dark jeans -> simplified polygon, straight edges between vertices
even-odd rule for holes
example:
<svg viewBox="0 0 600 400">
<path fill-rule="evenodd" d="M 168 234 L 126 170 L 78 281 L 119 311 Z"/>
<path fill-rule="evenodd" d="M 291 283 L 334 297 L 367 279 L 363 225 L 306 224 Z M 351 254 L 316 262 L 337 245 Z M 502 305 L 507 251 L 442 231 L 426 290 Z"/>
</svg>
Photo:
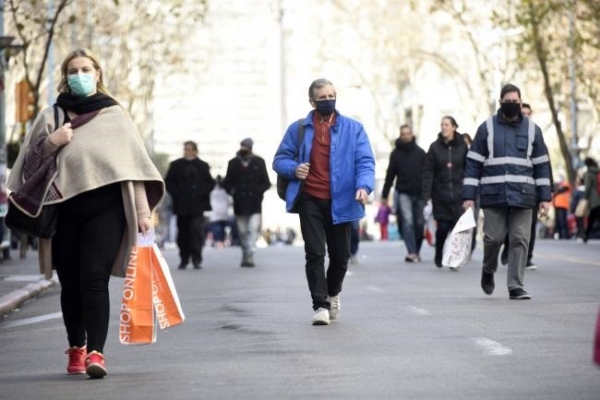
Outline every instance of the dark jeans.
<svg viewBox="0 0 600 400">
<path fill-rule="evenodd" d="M 214 242 L 222 242 L 225 240 L 226 232 L 226 228 L 228 225 L 228 221 L 226 220 L 223 220 L 219 221 L 215 221 L 211 223 L 211 229 L 213 237 Z"/>
<path fill-rule="evenodd" d="M 567 216 L 567 209 L 563 208 L 555 207 L 555 232 L 558 232 L 559 236 L 559 239 L 568 239 L 570 235 L 569 234 Z"/>
<path fill-rule="evenodd" d="M 347 269 L 350 252 L 350 234 L 351 228 L 350 223 L 333 224 L 331 210 L 331 200 L 318 199 L 303 193 L 299 202 L 299 213 L 301 229 L 305 244 L 306 274 L 314 310 L 321 308 L 331 308 L 327 297 L 338 295 L 342 289 L 342 285 Z M 325 255 L 329 253 L 329 267 L 325 270 Z"/>
<path fill-rule="evenodd" d="M 414 196 L 404 193 L 395 192 L 395 202 L 397 209 L 397 220 L 402 232 L 402 238 L 409 254 L 419 254 L 423 242 L 424 222 L 423 210 L 424 208 L 424 202 L 421 196 Z"/>
<path fill-rule="evenodd" d="M 443 248 L 446 240 L 449 234 L 454 227 L 457 221 L 438 220 L 437 223 L 438 223 L 436 231 L 435 248 L 435 259 L 436 263 L 441 263 L 443 256 Z"/>
<path fill-rule="evenodd" d="M 529 246 L 528 247 L 527 264 L 531 264 L 533 255 L 533 251 L 535 243 L 537 231 L 537 224 L 538 220 L 537 209 L 532 209 L 532 217 Z M 504 244 L 504 247 L 502 253 L 502 258 L 508 259 L 509 243 L 509 234 L 507 233 Z"/>
<path fill-rule="evenodd" d="M 177 243 L 179 250 L 181 260 L 181 264 L 186 265 L 189 263 L 190 255 L 194 264 L 198 264 L 202 263 L 202 251 L 204 244 L 205 237 L 204 230 L 204 217 L 201 213 L 200 215 L 181 216 L 177 216 L 177 224 L 178 228 Z"/>
<path fill-rule="evenodd" d="M 53 260 L 61 285 L 61 304 L 64 322 L 67 330 L 69 346 L 82 346 L 87 343 L 88 352 L 94 351 L 103 352 L 108 329 L 110 305 L 108 287 L 111 270 L 117 254 L 126 224 L 120 185 L 114 184 L 84 193 L 62 203 L 58 220 L 57 231 L 52 241 L 52 252 Z"/>
</svg>

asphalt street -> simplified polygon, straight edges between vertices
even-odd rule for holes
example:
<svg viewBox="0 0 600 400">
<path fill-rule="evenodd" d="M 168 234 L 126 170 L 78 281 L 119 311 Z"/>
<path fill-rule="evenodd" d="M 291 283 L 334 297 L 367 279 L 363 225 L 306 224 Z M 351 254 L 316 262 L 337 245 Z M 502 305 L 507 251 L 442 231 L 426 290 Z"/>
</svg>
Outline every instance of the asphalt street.
<svg viewBox="0 0 600 400">
<path fill-rule="evenodd" d="M 203 270 L 172 271 L 187 319 L 183 325 L 160 331 L 155 345 L 124 346 L 118 342 L 118 316 L 122 279 L 111 279 L 112 315 L 105 352 L 109 375 L 101 381 L 66 375 L 66 338 L 60 312 L 60 285 L 56 285 L 0 321 L 0 399 L 262 399 L 526 399 L 531 400 L 600 399 L 600 369 L 591 364 L 593 332 L 600 301 L 600 243 L 537 241 L 535 260 L 540 270 L 525 273 L 525 284 L 533 299 L 529 301 L 509 300 L 506 288 L 506 267 L 499 267 L 494 295 L 486 296 L 479 287 L 482 252 L 477 250 L 471 263 L 458 273 L 433 267 L 433 248 L 424 248 L 421 264 L 405 264 L 403 243 L 361 243 L 358 265 L 351 265 L 344 286 L 340 319 L 327 326 L 311 326 L 312 309 L 303 267 L 303 249 L 299 247 L 271 247 L 258 250 L 256 268 L 239 268 L 240 248 L 206 249 Z M 178 262 L 176 250 L 167 250 L 164 255 L 173 269 Z"/>
</svg>

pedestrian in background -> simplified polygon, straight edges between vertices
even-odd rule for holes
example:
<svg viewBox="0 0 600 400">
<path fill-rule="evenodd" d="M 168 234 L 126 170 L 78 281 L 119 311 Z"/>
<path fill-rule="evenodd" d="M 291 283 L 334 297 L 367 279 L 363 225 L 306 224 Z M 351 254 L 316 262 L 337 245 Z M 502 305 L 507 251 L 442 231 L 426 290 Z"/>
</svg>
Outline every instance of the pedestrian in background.
<svg viewBox="0 0 600 400">
<path fill-rule="evenodd" d="M 389 217 L 392 211 L 386 199 L 382 199 L 377 213 L 375 217 L 375 222 L 379 224 L 380 228 L 380 241 L 388 241 L 388 231 Z"/>
<path fill-rule="evenodd" d="M 570 184 L 566 179 L 564 173 L 559 173 L 554 193 L 553 202 L 555 213 L 555 236 L 558 232 L 558 239 L 569 239 L 570 237 L 568 222 L 568 213 L 570 204 L 570 200 L 572 196 L 572 189 Z"/>
<path fill-rule="evenodd" d="M 538 266 L 533 261 L 533 252 L 537 235 L 538 215 L 538 202 L 536 201 L 533 209 L 531 223 L 530 238 L 528 246 L 527 260 L 526 265 L 526 270 L 537 270 Z M 507 232 L 504 244 L 500 259 L 503 265 L 508 265 L 509 241 L 509 235 Z M 523 117 L 532 118 L 532 107 L 527 103 L 521 103 L 521 113 Z M 552 169 L 551 163 L 549 161 L 548 165 L 550 172 L 550 185 L 552 190 L 553 186 Z"/>
<path fill-rule="evenodd" d="M 166 187 L 171 196 L 173 204 L 173 211 L 177 218 L 177 244 L 179 248 L 180 262 L 178 269 L 185 269 L 191 258 L 194 269 L 200 269 L 203 259 L 202 255 L 205 239 L 205 221 L 204 212 L 211 210 L 210 194 L 215 184 L 210 172 L 210 165 L 198 157 L 198 148 L 196 143 L 192 141 L 186 141 L 183 146 L 183 157 L 171 162 L 165 178 Z"/>
<path fill-rule="evenodd" d="M 531 119 L 524 117 L 521 112 L 521 93 L 518 87 L 508 83 L 500 91 L 500 108 L 496 114 L 480 125 L 467 156 L 463 191 L 463 208 L 473 207 L 479 188 L 481 207 L 484 213 L 484 256 L 481 283 L 481 287 L 486 294 L 491 295 L 495 289 L 494 274 L 497 269 L 500 249 L 508 232 L 510 239 L 510 249 L 508 260 L 507 285 L 510 299 L 530 299 L 531 297 L 524 289 L 524 273 L 527 257 L 533 208 L 539 203 L 540 216 L 547 216 L 551 196 L 549 159 L 541 130 Z"/>
<path fill-rule="evenodd" d="M 444 116 L 441 121 L 441 130 L 436 141 L 431 144 L 427 153 L 423 175 L 422 190 L 422 197 L 425 202 L 431 201 L 433 206 L 433 216 L 437 222 L 434 263 L 438 269 L 442 267 L 443 250 L 446 239 L 463 213 L 462 204 L 462 192 L 465 158 L 468 151 L 467 145 L 461 134 L 457 131 L 458 125 L 455 119 L 450 116 Z"/>
<path fill-rule="evenodd" d="M 586 230 L 583 239 L 584 243 L 587 243 L 594 228 L 596 221 L 600 220 L 600 171 L 597 162 L 593 159 L 588 157 L 583 161 L 587 168 L 584 181 L 585 183 L 585 198 L 588 202 L 588 207 L 589 213 Z"/>
<path fill-rule="evenodd" d="M 221 175 L 218 175 L 216 179 L 216 184 L 210 194 L 210 202 L 212 210 L 210 216 L 211 230 L 213 237 L 214 246 L 218 248 L 223 248 L 226 234 L 226 227 L 228 226 L 229 210 L 231 203 L 230 197 L 224 187 Z"/>
<path fill-rule="evenodd" d="M 423 214 L 424 202 L 422 196 L 422 187 L 423 169 L 425 165 L 425 151 L 417 145 L 411 127 L 403 124 L 400 128 L 400 136 L 395 143 L 395 149 L 391 152 L 382 193 L 382 201 L 387 199 L 391 188 L 395 180 L 394 201 L 398 227 L 405 245 L 407 253 L 405 257 L 405 262 L 419 262 L 425 223 Z"/>
<path fill-rule="evenodd" d="M 312 319 L 312 325 L 328 325 L 331 319 L 337 319 L 341 308 L 340 295 L 350 256 L 350 242 L 351 222 L 360 220 L 365 216 L 364 207 L 374 186 L 375 164 L 371 146 L 362 124 L 336 111 L 336 92 L 332 83 L 325 79 L 319 79 L 311 83 L 308 92 L 310 105 L 314 108 L 303 121 L 292 123 L 287 130 L 275 155 L 272 169 L 289 180 L 286 195 L 286 208 L 288 212 L 294 211 L 296 205 L 299 214 L 301 229 L 305 244 L 306 275 L 315 313 Z M 298 143 L 299 124 L 303 124 L 305 133 L 302 143 Z M 325 257 L 329 253 L 329 267 L 325 269 Z"/>
<path fill-rule="evenodd" d="M 253 142 L 251 138 L 245 138 L 240 144 L 240 148 L 235 157 L 229 161 L 226 176 L 224 180 L 224 185 L 227 191 L 233 198 L 233 206 L 242 253 L 241 267 L 255 267 L 254 255 L 256 247 L 256 242 L 260 234 L 262 218 L 262 203 L 264 194 L 271 186 L 264 159 L 253 153 Z"/>
<path fill-rule="evenodd" d="M 41 239 L 40 244 L 40 266 L 48 279 L 52 276 L 52 267 L 56 269 L 61 286 L 61 308 L 69 344 L 67 373 L 72 374 L 87 374 L 92 378 L 103 378 L 107 373 L 104 351 L 110 316 L 109 284 L 110 274 L 124 278 L 131 250 L 136 244 L 138 230 L 145 234 L 152 228 L 151 213 L 164 196 L 164 184 L 159 173 L 147 154 L 138 132 L 130 118 L 104 86 L 104 73 L 97 58 L 88 49 L 78 49 L 69 54 L 62 62 L 56 109 L 47 108 L 38 115 L 27 135 L 8 181 L 8 187 L 13 193 L 13 198 L 20 208 L 35 215 L 41 207 L 50 203 L 60 205 L 56 232 L 52 239 Z M 33 172 L 43 172 L 45 179 L 39 187 L 33 187 L 29 182 Z M 55 127 L 55 112 L 57 112 L 59 124 Z"/>
<path fill-rule="evenodd" d="M 576 181 L 576 185 L 573 192 L 570 202 L 570 212 L 575 216 L 577 229 L 577 240 L 582 242 L 585 234 L 585 218 L 587 214 L 587 206 L 588 202 L 585 198 L 585 192 L 584 177 L 578 174 Z"/>
</svg>

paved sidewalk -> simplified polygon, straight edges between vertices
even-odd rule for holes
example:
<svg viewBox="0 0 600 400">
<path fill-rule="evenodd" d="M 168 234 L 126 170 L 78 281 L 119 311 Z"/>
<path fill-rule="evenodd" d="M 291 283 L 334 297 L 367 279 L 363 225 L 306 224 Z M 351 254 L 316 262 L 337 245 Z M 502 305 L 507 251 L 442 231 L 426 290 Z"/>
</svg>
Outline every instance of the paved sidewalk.
<svg viewBox="0 0 600 400">
<path fill-rule="evenodd" d="M 39 273 L 38 258 L 37 251 L 28 251 L 26 259 L 19 259 L 19 251 L 12 251 L 11 254 L 12 259 L 3 261 L 0 265 L 0 317 L 10 313 L 26 301 L 39 295 L 54 285 L 59 284 L 56 276 L 51 280 L 44 279 L 43 275 Z"/>
</svg>

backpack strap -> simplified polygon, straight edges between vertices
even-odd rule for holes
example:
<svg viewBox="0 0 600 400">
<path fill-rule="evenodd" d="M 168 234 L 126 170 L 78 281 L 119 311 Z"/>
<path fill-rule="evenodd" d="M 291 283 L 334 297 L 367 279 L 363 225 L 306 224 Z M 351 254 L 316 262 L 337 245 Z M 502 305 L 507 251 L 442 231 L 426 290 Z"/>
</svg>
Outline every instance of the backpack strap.
<svg viewBox="0 0 600 400">
<path fill-rule="evenodd" d="M 296 160 L 300 161 L 299 160 L 299 157 L 300 149 L 302 145 L 304 137 L 305 131 L 305 127 L 303 123 L 304 119 L 305 118 L 302 118 L 298 120 L 298 140 L 297 145 Z"/>
</svg>

